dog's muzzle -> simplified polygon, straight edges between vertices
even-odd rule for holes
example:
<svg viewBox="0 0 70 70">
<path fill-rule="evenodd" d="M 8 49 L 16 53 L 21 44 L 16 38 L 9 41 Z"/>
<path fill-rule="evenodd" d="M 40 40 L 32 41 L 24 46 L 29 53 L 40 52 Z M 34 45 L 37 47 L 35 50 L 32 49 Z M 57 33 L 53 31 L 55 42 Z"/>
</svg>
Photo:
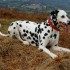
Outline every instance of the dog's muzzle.
<svg viewBox="0 0 70 70">
<path fill-rule="evenodd" d="M 68 24 L 67 24 L 63 22 L 59 22 L 60 26 L 63 28 L 64 28 L 65 31 L 68 32 Z"/>
<path fill-rule="evenodd" d="M 70 25 L 70 21 L 68 21 L 68 25 Z"/>
</svg>

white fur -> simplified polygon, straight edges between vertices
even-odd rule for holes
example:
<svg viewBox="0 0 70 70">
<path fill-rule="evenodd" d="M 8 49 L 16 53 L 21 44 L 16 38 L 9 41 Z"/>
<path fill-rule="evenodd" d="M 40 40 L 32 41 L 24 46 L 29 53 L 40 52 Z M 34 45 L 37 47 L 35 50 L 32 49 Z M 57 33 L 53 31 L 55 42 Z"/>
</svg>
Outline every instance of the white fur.
<svg viewBox="0 0 70 70">
<path fill-rule="evenodd" d="M 59 12 L 57 16 L 57 21 L 60 22 L 64 22 L 66 25 L 68 23 L 69 19 L 67 16 L 67 13 L 63 10 L 59 10 Z M 63 15 L 65 18 L 60 17 Z"/>
</svg>

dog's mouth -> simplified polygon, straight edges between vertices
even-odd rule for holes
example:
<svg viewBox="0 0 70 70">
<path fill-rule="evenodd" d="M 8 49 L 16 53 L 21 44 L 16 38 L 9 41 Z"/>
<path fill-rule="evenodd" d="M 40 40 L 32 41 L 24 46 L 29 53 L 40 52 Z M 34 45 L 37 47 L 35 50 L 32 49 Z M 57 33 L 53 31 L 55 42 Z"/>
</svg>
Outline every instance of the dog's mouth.
<svg viewBox="0 0 70 70">
<path fill-rule="evenodd" d="M 68 25 L 63 22 L 59 22 L 60 26 L 63 27 L 65 31 L 68 31 Z"/>
</svg>

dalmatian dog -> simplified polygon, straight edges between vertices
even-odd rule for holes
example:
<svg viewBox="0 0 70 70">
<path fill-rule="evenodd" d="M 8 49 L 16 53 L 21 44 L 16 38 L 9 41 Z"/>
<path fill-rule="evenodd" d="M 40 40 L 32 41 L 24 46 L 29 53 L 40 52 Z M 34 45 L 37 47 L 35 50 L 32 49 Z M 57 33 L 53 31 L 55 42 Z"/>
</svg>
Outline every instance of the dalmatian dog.
<svg viewBox="0 0 70 70">
<path fill-rule="evenodd" d="M 57 56 L 57 55 L 51 52 L 48 48 L 52 48 L 53 50 L 58 51 L 70 52 L 70 50 L 66 48 L 59 47 L 58 44 L 59 37 L 60 27 L 65 28 L 63 29 L 67 31 L 68 30 L 67 26 L 68 26 L 69 23 L 70 25 L 70 21 L 68 17 L 67 18 L 67 13 L 63 10 L 54 10 L 56 11 L 52 11 L 50 14 L 49 20 L 48 18 L 47 21 L 39 23 L 37 23 L 30 21 L 27 20 L 23 21 L 18 21 L 12 22 L 9 26 L 8 30 L 8 34 L 5 36 L 13 37 L 14 36 L 19 40 L 25 44 L 29 45 L 30 44 L 34 46 L 38 46 L 38 49 L 41 50 L 42 50 L 46 53 L 50 55 L 53 59 L 59 56 Z"/>
</svg>

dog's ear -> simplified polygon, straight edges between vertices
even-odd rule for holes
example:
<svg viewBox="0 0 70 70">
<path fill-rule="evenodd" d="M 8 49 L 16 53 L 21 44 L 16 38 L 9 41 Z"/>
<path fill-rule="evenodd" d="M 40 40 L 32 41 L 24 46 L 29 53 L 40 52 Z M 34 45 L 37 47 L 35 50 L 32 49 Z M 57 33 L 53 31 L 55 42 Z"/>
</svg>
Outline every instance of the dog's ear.
<svg viewBox="0 0 70 70">
<path fill-rule="evenodd" d="M 57 15 L 59 11 L 57 10 L 53 11 L 49 14 L 53 15 L 56 14 Z"/>
<path fill-rule="evenodd" d="M 54 15 L 55 12 L 53 11 L 49 14 Z"/>
<path fill-rule="evenodd" d="M 59 11 L 57 10 L 55 10 L 55 14 L 57 15 Z"/>
</svg>

